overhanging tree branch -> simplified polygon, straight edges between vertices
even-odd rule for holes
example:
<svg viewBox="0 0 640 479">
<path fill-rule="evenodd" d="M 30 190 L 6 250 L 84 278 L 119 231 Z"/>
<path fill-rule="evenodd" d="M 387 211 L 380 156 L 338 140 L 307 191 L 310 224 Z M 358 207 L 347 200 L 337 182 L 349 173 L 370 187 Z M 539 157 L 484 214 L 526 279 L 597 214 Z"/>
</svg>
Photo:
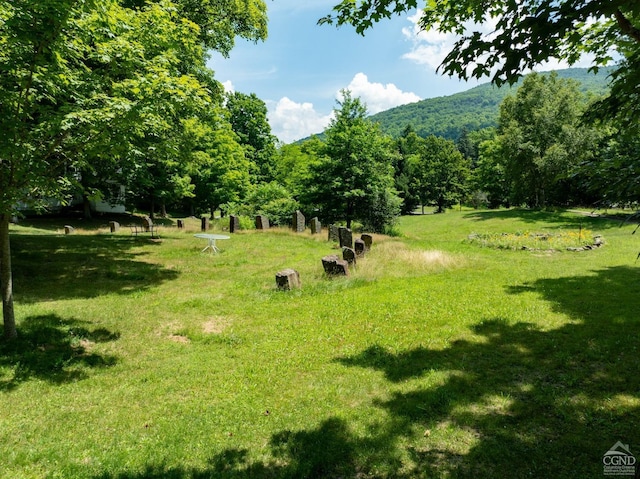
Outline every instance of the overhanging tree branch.
<svg viewBox="0 0 640 479">
<path fill-rule="evenodd" d="M 633 39 L 638 43 L 640 43 L 640 29 L 636 28 L 631 22 L 620 10 L 621 9 L 617 9 L 614 13 L 617 22 L 620 27 L 621 31 Z"/>
</svg>

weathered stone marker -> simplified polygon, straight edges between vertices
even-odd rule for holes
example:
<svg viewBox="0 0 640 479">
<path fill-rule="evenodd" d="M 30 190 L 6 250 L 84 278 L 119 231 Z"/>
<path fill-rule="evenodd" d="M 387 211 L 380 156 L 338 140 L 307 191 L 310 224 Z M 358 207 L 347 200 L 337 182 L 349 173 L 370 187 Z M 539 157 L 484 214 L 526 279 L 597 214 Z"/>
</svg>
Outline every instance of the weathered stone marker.
<svg viewBox="0 0 640 479">
<path fill-rule="evenodd" d="M 355 266 L 356 264 L 356 253 L 354 249 L 346 247 L 342 247 L 343 256 L 343 260 L 347 261 L 349 265 L 351 265 Z"/>
<path fill-rule="evenodd" d="M 361 239 L 356 239 L 354 243 L 354 247 L 355 253 L 357 257 L 361 257 L 365 255 L 366 246 L 364 241 Z"/>
<path fill-rule="evenodd" d="M 293 227 L 294 231 L 299 232 L 304 232 L 306 227 L 305 218 L 303 214 L 298 210 L 293 214 Z"/>
<path fill-rule="evenodd" d="M 208 217 L 203 216 L 202 218 L 201 216 L 201 231 L 205 232 L 209 229 L 210 225 L 210 221 Z"/>
<path fill-rule="evenodd" d="M 230 215 L 230 219 L 229 230 L 232 234 L 233 233 L 240 229 L 239 217 L 235 215 Z"/>
<path fill-rule="evenodd" d="M 177 220 L 177 225 L 178 229 L 184 229 L 185 225 L 185 224 L 184 220 L 180 219 Z"/>
<path fill-rule="evenodd" d="M 148 232 L 151 231 L 152 231 L 153 226 L 153 222 L 151 218 L 148 216 L 143 216 L 142 221 L 144 231 Z"/>
<path fill-rule="evenodd" d="M 339 242 L 339 230 L 338 226 L 331 224 L 328 228 L 328 241 Z"/>
<path fill-rule="evenodd" d="M 110 221 L 109 224 L 111 233 L 113 233 L 117 232 L 120 228 L 120 224 L 116 221 Z"/>
<path fill-rule="evenodd" d="M 344 247 L 353 248 L 353 237 L 351 229 L 344 227 L 339 227 L 339 241 L 340 247 Z"/>
<path fill-rule="evenodd" d="M 310 220 L 310 226 L 312 235 L 313 234 L 320 234 L 321 232 L 321 223 L 317 217 L 315 217 Z"/>
<path fill-rule="evenodd" d="M 255 226 L 257 230 L 262 230 L 269 229 L 270 225 L 268 217 L 264 215 L 257 215 L 255 218 Z"/>
<path fill-rule="evenodd" d="M 344 260 L 339 259 L 337 255 L 329 255 L 322 258 L 322 262 L 325 273 L 330 276 L 336 276 L 340 275 L 344 276 L 348 276 L 349 272 L 348 262 Z"/>
<path fill-rule="evenodd" d="M 64 228 L 65 234 L 67 235 L 72 234 L 74 233 L 74 229 L 73 227 L 69 225 L 65 225 Z"/>
<path fill-rule="evenodd" d="M 371 235 L 367 234 L 362 234 L 361 237 L 365 244 L 365 251 L 369 251 L 373 242 L 373 238 Z"/>
<path fill-rule="evenodd" d="M 289 291 L 287 290 L 298 289 L 301 287 L 301 284 L 299 272 L 293 269 L 286 269 L 276 273 L 276 285 L 278 290 Z"/>
</svg>

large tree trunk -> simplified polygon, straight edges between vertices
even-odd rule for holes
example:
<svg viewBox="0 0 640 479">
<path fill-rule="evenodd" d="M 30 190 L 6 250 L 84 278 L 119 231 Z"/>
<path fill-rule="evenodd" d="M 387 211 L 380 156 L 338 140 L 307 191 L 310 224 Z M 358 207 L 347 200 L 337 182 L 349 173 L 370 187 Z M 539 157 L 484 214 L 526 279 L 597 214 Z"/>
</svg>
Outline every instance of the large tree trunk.
<svg viewBox="0 0 640 479">
<path fill-rule="evenodd" d="M 83 193 L 83 210 L 84 218 L 86 219 L 90 219 L 92 218 L 90 201 L 87 195 Z"/>
<path fill-rule="evenodd" d="M 150 199 L 150 207 L 149 216 L 151 219 L 155 219 L 155 200 L 152 195 Z"/>
<path fill-rule="evenodd" d="M 2 297 L 4 328 L 4 337 L 7 339 L 16 339 L 17 333 L 13 303 L 11 260 L 9 233 L 9 229 L 10 215 L 6 213 L 0 215 L 0 288 L 2 293 Z"/>
</svg>

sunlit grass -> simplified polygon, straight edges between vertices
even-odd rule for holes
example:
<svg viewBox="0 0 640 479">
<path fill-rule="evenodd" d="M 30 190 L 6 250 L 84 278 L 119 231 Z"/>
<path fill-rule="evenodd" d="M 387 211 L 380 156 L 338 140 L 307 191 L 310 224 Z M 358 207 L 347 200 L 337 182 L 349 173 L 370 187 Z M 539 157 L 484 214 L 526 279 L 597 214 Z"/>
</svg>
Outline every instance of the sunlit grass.
<svg viewBox="0 0 640 479">
<path fill-rule="evenodd" d="M 433 477 L 602 477 L 602 456 L 618 439 L 635 447 L 640 414 L 640 382 L 637 371 L 639 324 L 636 310 L 640 284 L 635 258 L 640 247 L 629 224 L 565 212 L 465 211 L 402 218 L 399 237 L 375 236 L 373 247 L 346 278 L 326 278 L 322 269 L 321 256 L 340 252 L 325 236 L 279 229 L 239 232 L 218 243 L 220 254 L 201 253 L 200 222 L 190 218 L 182 231 L 167 220 L 160 229 L 160 240 L 132 237 L 125 225 L 114 235 L 100 222 L 77 226 L 74 235 L 62 235 L 54 220 L 12 226 L 16 307 L 21 338 L 14 345 L 0 344 L 0 478 L 114 478 Z M 472 232 L 536 231 L 556 235 L 580 230 L 607 238 L 605 247 L 579 254 L 547 254 L 539 250 L 480 248 L 467 240 Z M 275 288 L 275 274 L 284 267 L 299 270 L 302 289 L 283 293 Z M 228 224 L 225 219 L 213 222 L 214 231 L 224 233 Z M 578 459 L 567 462 L 567 450 Z"/>
</svg>

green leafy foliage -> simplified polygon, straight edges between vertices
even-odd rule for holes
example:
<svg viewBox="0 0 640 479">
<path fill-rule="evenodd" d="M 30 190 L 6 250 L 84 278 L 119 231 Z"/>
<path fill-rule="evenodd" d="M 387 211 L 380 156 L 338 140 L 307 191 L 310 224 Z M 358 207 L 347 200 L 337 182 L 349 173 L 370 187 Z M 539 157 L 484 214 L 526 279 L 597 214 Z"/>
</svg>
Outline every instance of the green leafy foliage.
<svg viewBox="0 0 640 479">
<path fill-rule="evenodd" d="M 190 158 L 188 165 L 188 174 L 195 188 L 193 198 L 188 200 L 192 207 L 194 213 L 209 209 L 212 213 L 223 204 L 238 201 L 245 196 L 250 185 L 249 170 L 249 163 L 245 156 L 244 151 L 221 109 L 213 110 L 206 122 L 195 118 L 185 121 L 184 126 L 188 135 L 188 140 L 184 145 L 185 150 L 184 154 Z"/>
<path fill-rule="evenodd" d="M 579 163 L 590 156 L 595 149 L 599 133 L 595 129 L 578 124 L 586 104 L 574 81 L 559 79 L 556 75 L 544 76 L 535 74 L 528 75 L 514 97 L 507 97 L 501 106 L 499 136 L 501 159 L 505 169 L 505 176 L 510 188 L 511 198 L 514 203 L 538 207 L 569 202 L 577 179 L 569 180 Z"/>
<path fill-rule="evenodd" d="M 422 206 L 429 205 L 435 205 L 439 214 L 447 208 L 460 201 L 465 193 L 467 178 L 469 174 L 469 162 L 460 152 L 452 141 L 430 135 L 425 139 L 417 138 L 416 154 L 410 157 L 409 164 L 411 187 Z"/>
<path fill-rule="evenodd" d="M 378 125 L 366 119 L 366 108 L 358 98 L 352 98 L 350 91 L 342 91 L 342 101 L 338 102 L 339 108 L 335 110 L 335 116 L 326 132 L 326 143 L 318 162 L 310 165 L 310 177 L 302 201 L 310 210 L 318 209 L 323 220 L 330 222 L 340 220 L 346 221 L 347 227 L 351 227 L 352 221 L 370 219 L 370 206 L 375 205 L 376 210 L 381 212 L 382 217 L 387 218 L 399 215 L 399 204 L 395 200 L 396 193 L 393 188 L 393 170 L 392 161 L 395 155 L 391 139 L 380 132 Z M 383 221 L 375 220 L 368 223 L 375 223 L 379 229 Z M 383 206 L 382 202 L 391 202 Z"/>
<path fill-rule="evenodd" d="M 264 215 L 268 217 L 270 224 L 285 226 L 291 223 L 292 214 L 299 208 L 298 202 L 292 198 L 290 191 L 285 187 L 275 182 L 263 183 L 252 188 L 246 199 L 242 203 L 242 205 L 230 205 L 229 208 L 238 213 L 252 217 L 256 215 Z"/>
<path fill-rule="evenodd" d="M 271 133 L 271 128 L 267 119 L 267 108 L 264 102 L 254 94 L 246 94 L 238 92 L 233 92 L 226 95 L 226 106 L 233 131 L 238 135 L 240 143 L 245 151 L 245 155 L 252 165 L 252 182 L 256 184 L 262 182 L 269 182 L 273 180 L 275 175 L 276 139 Z"/>
<path fill-rule="evenodd" d="M 584 52 L 593 55 L 595 67 L 611 62 L 611 48 L 628 47 L 631 43 L 636 50 L 640 41 L 640 31 L 637 25 L 640 9 L 637 3 L 624 0 L 589 0 L 578 2 L 571 0 L 529 0 L 518 2 L 471 0 L 454 1 L 434 0 L 426 3 L 419 23 L 423 29 L 457 34 L 459 38 L 441 66 L 443 73 L 464 78 L 491 76 L 494 84 L 513 83 L 527 70 L 533 69 L 551 58 L 565 59 L 574 64 Z M 321 19 L 320 23 L 352 24 L 360 34 L 382 19 L 417 8 L 416 0 L 344 0 L 334 7 L 334 14 Z M 491 34 L 483 34 L 479 26 L 483 23 L 490 23 L 496 26 Z"/>
<path fill-rule="evenodd" d="M 262 0 L 245 0 L 241 1 L 227 0 L 206 1 L 198 0 L 175 0 L 174 3 L 177 15 L 199 26 L 198 39 L 206 48 L 215 50 L 227 57 L 235 44 L 235 38 L 237 37 L 256 42 L 267 38 L 267 24 L 266 3 Z M 128 8 L 143 9 L 148 2 L 161 3 L 161 0 L 121 0 L 121 4 Z"/>
<path fill-rule="evenodd" d="M 229 52 L 236 34 L 255 41 L 266 36 L 266 7 L 263 1 L 229 2 L 148 1 L 28 0 L 17 2 L 2 0 L 0 4 L 0 100 L 3 113 L 0 117 L 0 243 L 3 269 L 1 278 L 3 305 L 12 304 L 9 239 L 7 225 L 12 212 L 20 202 L 36 203 L 40 200 L 53 198 L 66 199 L 74 187 L 84 195 L 99 195 L 117 180 L 151 203 L 168 201 L 192 195 L 194 187 L 188 172 L 193 155 L 184 148 L 189 135 L 184 120 L 196 118 L 203 121 L 208 110 L 221 104 L 220 88 L 205 64 L 206 48 L 219 48 L 224 55 Z M 14 315 L 6 306 L 5 317 Z"/>
</svg>

